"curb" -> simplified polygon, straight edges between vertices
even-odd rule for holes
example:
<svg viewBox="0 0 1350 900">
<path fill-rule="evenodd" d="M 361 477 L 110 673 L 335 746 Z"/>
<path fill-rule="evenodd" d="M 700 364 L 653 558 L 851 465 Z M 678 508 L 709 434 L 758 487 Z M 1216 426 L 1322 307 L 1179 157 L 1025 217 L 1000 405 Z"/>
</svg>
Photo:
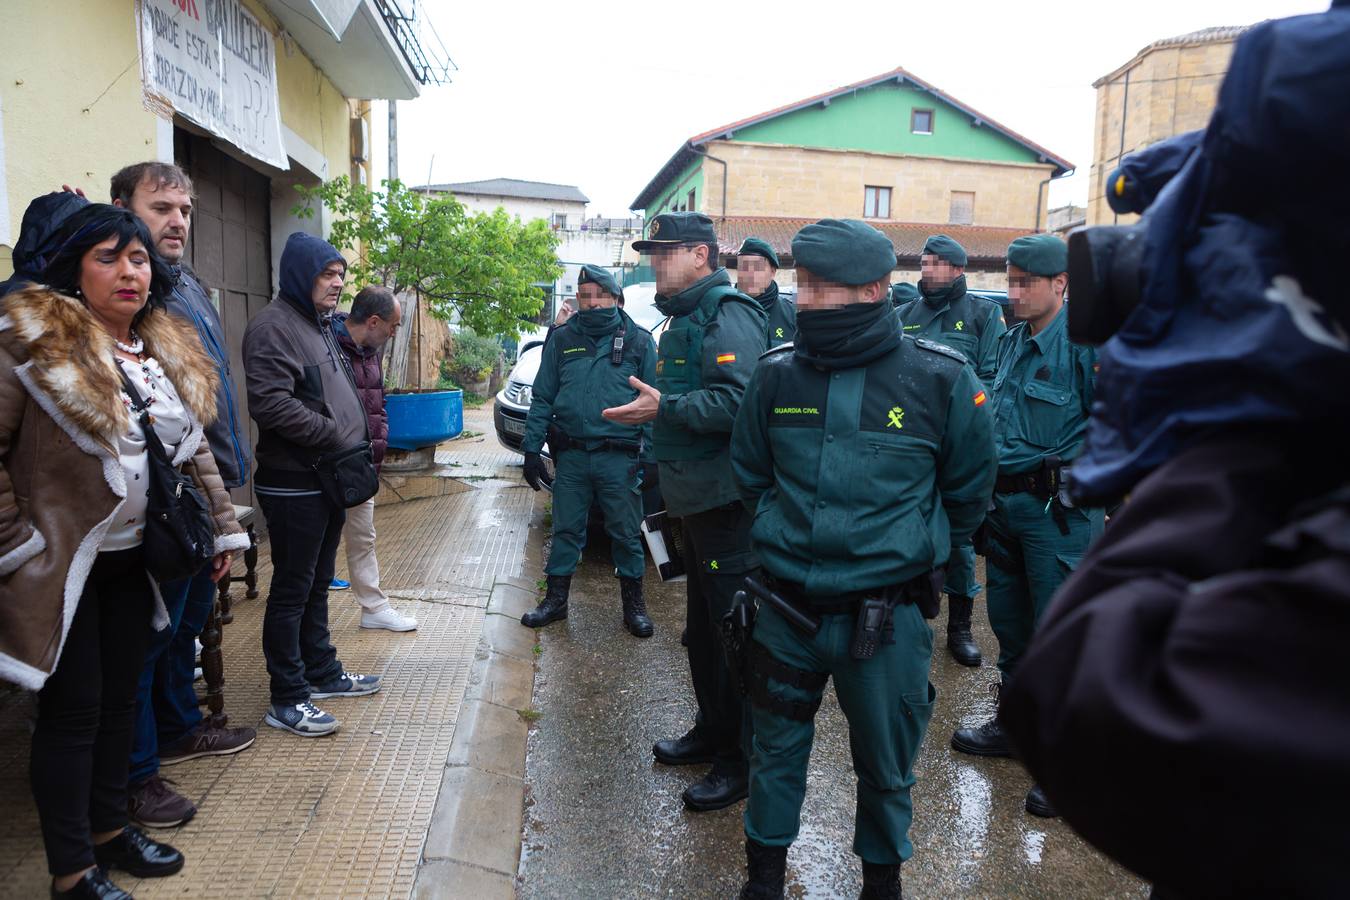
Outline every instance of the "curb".
<svg viewBox="0 0 1350 900">
<path fill-rule="evenodd" d="M 471 897 L 475 900 L 514 898 L 523 834 L 526 750 L 530 723 L 519 712 L 531 707 L 534 683 L 536 634 L 519 623 L 520 616 L 539 602 L 534 578 L 542 578 L 540 509 L 532 512 L 523 577 L 500 580 L 492 587 L 474 660 L 472 664 L 412 894 L 417 899 Z"/>
</svg>

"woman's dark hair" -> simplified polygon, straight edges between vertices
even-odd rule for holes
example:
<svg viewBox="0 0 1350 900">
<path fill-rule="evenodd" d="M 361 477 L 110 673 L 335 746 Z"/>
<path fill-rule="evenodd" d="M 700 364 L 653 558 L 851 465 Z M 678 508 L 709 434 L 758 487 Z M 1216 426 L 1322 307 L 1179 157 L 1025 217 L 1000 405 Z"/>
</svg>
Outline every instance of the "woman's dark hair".
<svg viewBox="0 0 1350 900">
<path fill-rule="evenodd" d="M 166 296 L 172 291 L 175 280 L 169 266 L 157 252 L 147 226 L 128 209 L 108 204 L 91 204 L 71 215 L 63 224 L 59 240 L 59 248 L 52 256 L 42 275 L 42 280 L 53 289 L 71 296 L 77 296 L 82 272 L 82 259 L 91 248 L 113 237 L 117 238 L 115 249 L 119 252 L 134 240 L 139 240 L 146 249 L 151 269 L 151 281 L 147 303 L 133 319 L 133 327 L 153 308 L 163 310 Z"/>
</svg>

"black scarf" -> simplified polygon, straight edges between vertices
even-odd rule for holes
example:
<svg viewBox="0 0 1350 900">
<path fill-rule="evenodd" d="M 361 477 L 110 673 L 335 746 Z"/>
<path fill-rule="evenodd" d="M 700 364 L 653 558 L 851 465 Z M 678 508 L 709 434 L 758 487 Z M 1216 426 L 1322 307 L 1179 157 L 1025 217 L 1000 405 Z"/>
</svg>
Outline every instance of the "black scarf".
<svg viewBox="0 0 1350 900">
<path fill-rule="evenodd" d="M 772 281 L 766 290 L 754 298 L 759 303 L 766 313 L 772 314 L 777 306 L 779 295 L 779 289 L 776 281 Z"/>
<path fill-rule="evenodd" d="M 963 274 L 954 279 L 947 287 L 930 291 L 922 280 L 919 286 L 925 304 L 932 309 L 938 309 L 945 305 L 949 305 L 958 301 L 966 294 L 967 288 L 965 275 Z"/>
<path fill-rule="evenodd" d="M 707 291 L 717 285 L 730 284 L 730 278 L 725 268 L 719 268 L 670 298 L 657 293 L 654 304 L 663 315 L 672 317 L 688 315 L 696 309 Z"/>
<path fill-rule="evenodd" d="M 612 334 L 618 330 L 621 320 L 618 306 L 580 311 L 575 315 L 578 327 L 582 333 L 594 339 L 598 339 Z"/>
<path fill-rule="evenodd" d="M 841 308 L 817 310 L 798 308 L 795 352 L 798 357 L 824 369 L 846 369 L 865 365 L 891 351 L 901 343 L 902 335 L 893 307 L 887 300 L 882 302 L 850 304 Z"/>
</svg>

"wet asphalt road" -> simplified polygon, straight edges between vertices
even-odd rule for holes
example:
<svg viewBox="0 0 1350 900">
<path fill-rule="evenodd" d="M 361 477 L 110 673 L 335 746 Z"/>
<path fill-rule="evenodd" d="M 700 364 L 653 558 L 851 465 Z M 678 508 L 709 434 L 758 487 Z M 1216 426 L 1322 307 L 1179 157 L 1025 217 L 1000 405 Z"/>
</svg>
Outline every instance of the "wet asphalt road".
<svg viewBox="0 0 1350 900">
<path fill-rule="evenodd" d="M 649 567 L 645 589 L 656 636 L 640 641 L 623 630 L 618 592 L 606 546 L 595 546 L 573 580 L 569 619 L 541 631 L 534 705 L 539 714 L 529 738 L 525 829 L 518 889 L 520 897 L 735 897 L 745 877 L 741 805 L 713 813 L 688 813 L 680 800 L 681 790 L 704 773 L 705 767 L 670 768 L 654 762 L 649 749 L 656 740 L 681 735 L 692 722 L 694 704 L 680 632 L 684 619 L 684 584 L 663 585 Z M 949 749 L 953 728 L 982 721 L 992 713 L 995 641 L 980 603 L 976 603 L 976 634 L 987 664 L 977 671 L 956 665 L 945 652 L 945 609 L 937 624 L 931 680 L 938 690 L 937 706 L 917 764 L 911 837 L 916 852 L 901 872 L 906 897 L 1146 897 L 1147 885 L 1095 852 L 1062 821 L 1028 816 L 1022 805 L 1031 780 L 1014 760 L 970 758 Z M 789 897 L 857 897 L 861 865 L 851 851 L 855 787 L 845 721 L 830 687 L 819 712 L 800 837 L 788 854 Z"/>
</svg>

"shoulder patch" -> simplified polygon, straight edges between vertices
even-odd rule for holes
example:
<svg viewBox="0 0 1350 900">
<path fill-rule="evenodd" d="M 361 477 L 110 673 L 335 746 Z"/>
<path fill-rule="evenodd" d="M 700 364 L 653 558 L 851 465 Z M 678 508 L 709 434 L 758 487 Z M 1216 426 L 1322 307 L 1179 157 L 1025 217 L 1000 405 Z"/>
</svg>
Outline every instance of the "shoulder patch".
<svg viewBox="0 0 1350 900">
<path fill-rule="evenodd" d="M 966 358 L 961 352 L 941 343 L 925 338 L 915 338 L 915 344 L 920 348 L 949 357 L 963 364 L 967 362 Z"/>
<path fill-rule="evenodd" d="M 790 351 L 794 349 L 793 341 L 769 349 L 760 355 L 757 359 L 762 360 L 785 351 Z"/>
</svg>

